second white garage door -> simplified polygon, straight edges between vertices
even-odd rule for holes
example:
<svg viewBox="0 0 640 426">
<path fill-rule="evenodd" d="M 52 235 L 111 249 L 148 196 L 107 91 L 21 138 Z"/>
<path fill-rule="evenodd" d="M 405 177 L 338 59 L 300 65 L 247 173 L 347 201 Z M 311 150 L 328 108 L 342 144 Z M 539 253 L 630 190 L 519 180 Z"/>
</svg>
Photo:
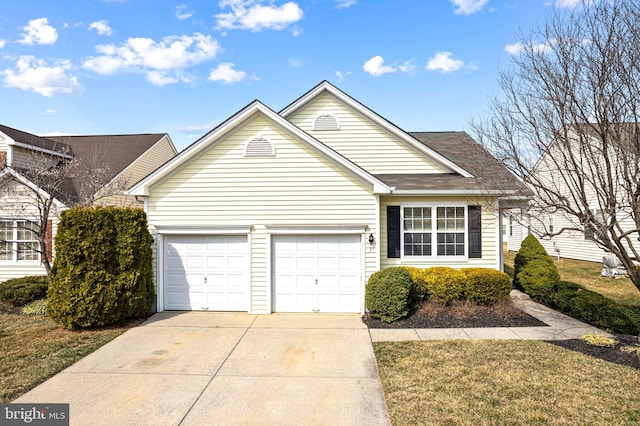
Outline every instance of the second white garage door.
<svg viewBox="0 0 640 426">
<path fill-rule="evenodd" d="M 362 292 L 361 275 L 361 237 L 357 235 L 339 235 L 305 236 L 287 235 L 285 236 L 273 236 L 273 307 L 275 312 L 320 312 L 359 313 L 361 309 Z"/>
<path fill-rule="evenodd" d="M 247 311 L 249 286 L 248 273 L 248 245 L 246 236 L 217 236 L 171 235 L 164 238 L 164 308 L 170 310 L 206 310 L 229 311 Z"/>
</svg>

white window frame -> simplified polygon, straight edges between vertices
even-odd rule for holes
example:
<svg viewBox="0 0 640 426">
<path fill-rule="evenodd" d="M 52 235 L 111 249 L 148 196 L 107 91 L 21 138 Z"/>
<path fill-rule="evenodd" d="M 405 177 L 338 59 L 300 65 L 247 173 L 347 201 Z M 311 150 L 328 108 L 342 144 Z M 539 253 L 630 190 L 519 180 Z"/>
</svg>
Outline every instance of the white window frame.
<svg viewBox="0 0 640 426">
<path fill-rule="evenodd" d="M 38 248 L 39 242 L 36 234 L 32 240 L 24 240 L 18 239 L 18 222 L 24 222 L 35 225 L 34 223 L 34 219 L 24 218 L 0 218 L 0 222 L 7 222 L 11 223 L 11 236 L 9 240 L 10 246 L 11 259 L 0 259 L 0 264 L 22 264 L 26 265 L 31 264 L 40 264 L 41 258 L 41 254 Z M 36 245 L 35 251 L 36 259 L 28 259 L 24 260 L 18 259 L 19 249 L 19 244 L 31 243 Z"/>
<path fill-rule="evenodd" d="M 469 257 L 468 216 L 468 203 L 454 202 L 448 203 L 444 202 L 442 203 L 402 203 L 400 207 L 400 239 L 401 259 L 415 261 L 434 261 L 461 262 L 468 261 Z M 464 214 L 464 255 L 437 255 L 438 244 L 437 239 L 438 230 L 437 229 L 437 207 L 462 207 Z M 405 208 L 431 208 L 431 218 L 432 226 L 430 231 L 431 235 L 431 255 L 423 255 L 419 256 L 409 255 L 405 255 L 405 233 L 404 224 Z"/>
</svg>

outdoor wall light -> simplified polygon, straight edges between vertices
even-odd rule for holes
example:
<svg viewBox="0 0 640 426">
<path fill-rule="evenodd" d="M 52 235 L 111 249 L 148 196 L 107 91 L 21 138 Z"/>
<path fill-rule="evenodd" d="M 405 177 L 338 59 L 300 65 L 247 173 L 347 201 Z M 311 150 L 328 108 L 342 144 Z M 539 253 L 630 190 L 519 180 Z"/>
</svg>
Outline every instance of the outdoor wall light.
<svg viewBox="0 0 640 426">
<path fill-rule="evenodd" d="M 374 244 L 375 240 L 375 238 L 373 234 L 370 234 L 368 238 L 369 243 L 372 245 Z"/>
</svg>

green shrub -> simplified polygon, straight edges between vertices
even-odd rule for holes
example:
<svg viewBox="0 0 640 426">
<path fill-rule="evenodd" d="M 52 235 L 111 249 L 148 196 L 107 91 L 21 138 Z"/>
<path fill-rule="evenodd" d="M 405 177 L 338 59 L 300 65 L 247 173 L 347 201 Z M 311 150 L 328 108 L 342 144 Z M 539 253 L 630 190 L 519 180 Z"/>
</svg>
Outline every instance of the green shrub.
<svg viewBox="0 0 640 426">
<path fill-rule="evenodd" d="M 25 315 L 46 315 L 46 299 L 38 299 L 28 304 L 22 308 L 22 313 Z"/>
<path fill-rule="evenodd" d="M 412 301 L 416 302 L 424 300 L 428 297 L 428 291 L 425 279 L 425 270 L 415 267 L 407 266 L 403 267 L 409 272 L 412 280 Z"/>
<path fill-rule="evenodd" d="M 35 300 L 43 298 L 46 296 L 49 281 L 47 276 L 27 276 L 8 280 L 0 283 L 0 301 L 15 307 L 23 306 Z"/>
<path fill-rule="evenodd" d="M 573 283 L 563 281 L 558 284 L 556 292 L 553 296 L 551 306 L 577 319 L 612 332 L 637 335 L 640 331 L 640 307 L 619 304 L 595 292 L 588 290 L 581 286 Z"/>
<path fill-rule="evenodd" d="M 533 234 L 529 234 L 522 242 L 519 250 L 514 259 L 514 286 L 521 286 L 519 274 L 526 264 L 535 259 L 544 259 L 548 258 L 551 259 L 544 248 Z"/>
<path fill-rule="evenodd" d="M 375 318 L 379 318 L 384 322 L 391 322 L 403 318 L 409 313 L 412 282 L 409 272 L 404 267 L 394 267 L 381 270 L 375 273 L 369 278 L 365 291 L 365 305 L 371 316 Z"/>
<path fill-rule="evenodd" d="M 105 326 L 148 314 L 155 299 L 154 285 L 152 279 L 151 237 L 147 229 L 146 217 L 141 209 L 124 209 L 111 207 L 85 208 L 78 207 L 62 213 L 55 242 L 57 256 L 52 269 L 52 280 L 48 293 L 47 314 L 68 328 L 81 328 Z"/>
<path fill-rule="evenodd" d="M 464 292 L 465 299 L 470 302 L 481 305 L 488 305 L 493 304 L 499 301 L 509 299 L 510 291 L 510 278 L 506 273 L 488 268 L 466 268 L 461 270 L 465 273 L 466 280 L 466 284 Z"/>
<path fill-rule="evenodd" d="M 538 258 L 530 261 L 522 268 L 518 275 L 519 283 L 527 294 L 531 296 L 543 298 L 548 297 L 555 291 L 560 278 L 556 265 L 551 259 Z"/>
<path fill-rule="evenodd" d="M 425 269 L 424 278 L 428 290 L 429 300 L 445 305 L 455 300 L 462 298 L 465 287 L 466 276 L 464 272 L 448 267 L 434 267 Z"/>
</svg>

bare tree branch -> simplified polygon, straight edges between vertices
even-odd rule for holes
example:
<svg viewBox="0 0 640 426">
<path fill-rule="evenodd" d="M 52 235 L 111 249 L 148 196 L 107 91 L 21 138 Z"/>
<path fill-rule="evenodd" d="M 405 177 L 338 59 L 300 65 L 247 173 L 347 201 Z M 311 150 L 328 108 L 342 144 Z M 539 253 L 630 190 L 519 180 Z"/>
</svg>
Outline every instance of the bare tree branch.
<svg viewBox="0 0 640 426">
<path fill-rule="evenodd" d="M 594 242 L 620 259 L 636 287 L 640 290 L 640 274 L 634 263 L 640 259 L 640 60 L 640 0 L 583 2 L 570 12 L 557 9 L 545 22 L 518 36 L 522 51 L 512 57 L 512 65 L 500 73 L 501 96 L 492 99 L 490 115 L 486 119 L 473 121 L 472 127 L 479 141 L 531 188 L 535 195 L 529 215 L 532 227 L 541 237 L 551 237 L 567 231 L 592 232 Z M 569 225 L 551 231 L 543 219 L 551 214 L 561 215 Z"/>
</svg>

